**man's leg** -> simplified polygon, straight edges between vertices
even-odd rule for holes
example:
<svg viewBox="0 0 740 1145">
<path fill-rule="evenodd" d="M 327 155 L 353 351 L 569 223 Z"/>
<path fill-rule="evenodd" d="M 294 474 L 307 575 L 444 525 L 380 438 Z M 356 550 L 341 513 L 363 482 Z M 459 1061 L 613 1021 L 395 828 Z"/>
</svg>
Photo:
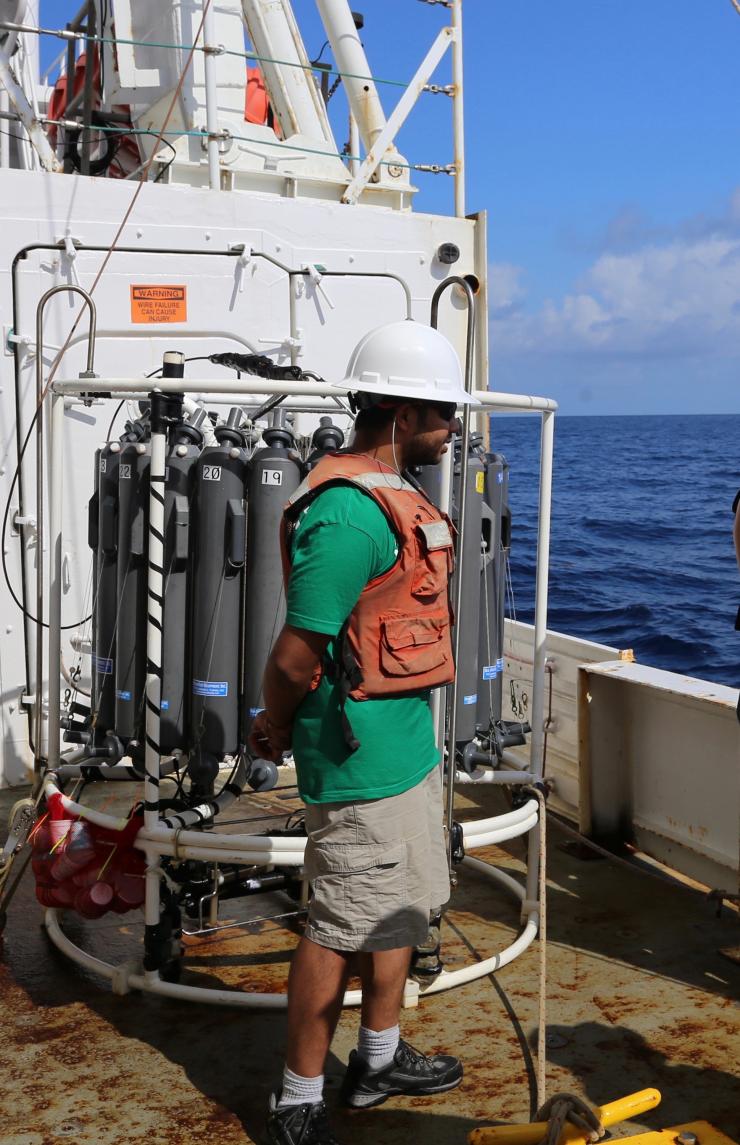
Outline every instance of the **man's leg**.
<svg viewBox="0 0 740 1145">
<path fill-rule="evenodd" d="M 339 1017 L 348 974 L 348 955 L 319 945 L 303 936 L 293 956 L 288 983 L 288 1045 L 286 1063 L 289 1069 L 305 1078 L 313 1078 L 323 1073 L 324 1064 Z"/>
<path fill-rule="evenodd" d="M 323 1099 L 323 1072 L 325 1059 L 338 1021 L 348 974 L 349 956 L 343 952 L 324 947 L 303 936 L 292 959 L 288 985 L 288 1045 L 282 1088 L 271 1095 L 267 1123 L 267 1136 L 273 1145 L 297 1145 L 301 1142 L 309 1142 L 313 1145 L 338 1145 L 330 1128 Z"/>
<path fill-rule="evenodd" d="M 372 1031 L 381 1031 L 397 1025 L 411 956 L 411 946 L 398 949 L 372 952 L 362 952 L 358 955 L 359 969 L 362 985 L 362 997 L 361 1020 L 362 1026 Z"/>
</svg>

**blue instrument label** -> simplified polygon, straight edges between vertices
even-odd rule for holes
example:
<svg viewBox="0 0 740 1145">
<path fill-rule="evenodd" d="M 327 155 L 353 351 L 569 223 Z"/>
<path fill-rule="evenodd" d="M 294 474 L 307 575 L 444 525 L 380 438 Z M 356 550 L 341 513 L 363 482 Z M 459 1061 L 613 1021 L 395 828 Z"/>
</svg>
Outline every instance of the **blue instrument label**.
<svg viewBox="0 0 740 1145">
<path fill-rule="evenodd" d="M 228 694 L 228 681 L 213 681 L 193 679 L 192 689 L 193 694 L 208 697 L 226 697 Z"/>
<path fill-rule="evenodd" d="M 106 658 L 98 656 L 93 656 L 92 659 L 94 669 L 97 674 L 108 675 L 113 675 L 113 660 L 110 658 Z"/>
<path fill-rule="evenodd" d="M 477 694 L 468 695 L 463 697 L 463 701 L 464 705 L 471 705 L 477 703 Z"/>
</svg>

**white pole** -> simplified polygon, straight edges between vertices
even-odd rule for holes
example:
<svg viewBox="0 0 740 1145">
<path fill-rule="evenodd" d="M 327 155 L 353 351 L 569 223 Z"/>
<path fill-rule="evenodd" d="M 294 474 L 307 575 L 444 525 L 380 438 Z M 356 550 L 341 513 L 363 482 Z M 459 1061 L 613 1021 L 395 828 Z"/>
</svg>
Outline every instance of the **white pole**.
<svg viewBox="0 0 740 1145">
<path fill-rule="evenodd" d="M 357 121 L 351 111 L 350 113 L 349 120 L 349 141 L 350 153 L 349 168 L 353 178 L 357 173 L 361 164 L 360 155 L 360 139 Z"/>
<path fill-rule="evenodd" d="M 452 71 L 454 92 L 453 97 L 453 129 L 455 174 L 454 181 L 455 203 L 455 216 L 465 218 L 465 153 L 464 130 L 463 74 L 462 7 L 462 0 L 452 0 L 452 25 L 455 32 L 452 50 Z"/>
<path fill-rule="evenodd" d="M 532 708 L 529 770 L 537 777 L 543 776 L 544 762 L 544 691 L 546 647 L 549 559 L 554 443 L 554 412 L 541 413 L 540 481 L 538 515 L 538 531 L 534 630 Z M 540 845 L 538 829 L 533 828 L 529 837 L 526 901 L 535 901 L 538 896 L 538 884 Z M 545 813 L 540 803 L 540 815 Z"/>
<path fill-rule="evenodd" d="M 146 681 L 145 694 L 145 766 L 146 770 L 144 810 L 146 827 L 151 830 L 158 825 L 159 816 L 160 750 L 159 746 L 162 666 L 162 636 L 164 577 L 164 499 L 166 456 L 166 431 L 163 425 L 158 429 L 153 406 L 163 396 L 155 391 L 152 395 L 152 417 L 148 543 Z"/>
<path fill-rule="evenodd" d="M 25 39 L 24 48 L 28 64 L 30 78 L 35 91 L 40 85 L 40 46 L 41 36 L 34 34 L 29 34 Z M 40 5 L 39 0 L 26 0 L 24 16 L 22 22 L 35 29 L 40 23 L 40 17 L 39 13 Z"/>
<path fill-rule="evenodd" d="M 10 167 L 10 136 L 7 132 L 11 122 L 4 117 L 9 114 L 10 108 L 8 93 L 3 87 L 0 91 L 0 120 L 2 120 L 2 134 L 0 134 L 0 169 L 6 169 Z"/>
<path fill-rule="evenodd" d="M 552 506 L 552 479 L 554 440 L 554 413 L 543 411 L 541 426 L 540 480 L 534 633 L 532 716 L 530 770 L 538 776 L 542 775 L 544 738 L 544 689 L 546 645 L 551 504 Z"/>
<path fill-rule="evenodd" d="M 204 13 L 203 20 L 204 60 L 206 115 L 206 123 L 208 135 L 207 146 L 209 173 L 209 182 L 211 190 L 220 190 L 220 159 L 218 139 L 218 94 L 216 73 L 215 40 L 215 17 L 214 6 L 207 0 L 203 0 Z"/>
<path fill-rule="evenodd" d="M 155 830 L 159 823 L 159 792 L 161 757 L 160 748 L 164 579 L 164 556 L 167 407 L 167 398 L 156 388 L 151 395 L 151 445 L 148 541 L 146 680 L 145 691 L 145 748 L 144 825 L 146 830 Z M 148 852 L 145 882 L 145 974 L 150 979 L 159 979 L 159 953 L 156 949 L 156 928 L 160 921 L 160 873 L 158 860 L 152 852 Z M 175 352 L 164 354 L 163 373 L 182 376 L 183 355 Z"/>
<path fill-rule="evenodd" d="M 343 75 L 343 84 L 366 151 L 370 151 L 375 141 L 384 128 L 386 121 L 375 84 L 371 78 L 371 71 L 347 0 L 317 0 L 317 5 L 338 69 Z"/>
<path fill-rule="evenodd" d="M 61 632 L 62 558 L 64 396 L 53 391 L 51 404 L 50 435 L 50 525 L 48 643 L 49 656 L 48 693 L 48 747 L 47 752 L 48 768 L 53 771 L 60 763 Z"/>
</svg>

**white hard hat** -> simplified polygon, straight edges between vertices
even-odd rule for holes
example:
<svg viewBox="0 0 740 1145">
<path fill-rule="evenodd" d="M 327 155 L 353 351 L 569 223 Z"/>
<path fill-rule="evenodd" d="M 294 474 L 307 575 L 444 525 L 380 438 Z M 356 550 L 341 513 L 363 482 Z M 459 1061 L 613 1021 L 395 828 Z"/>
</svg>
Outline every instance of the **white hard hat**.
<svg viewBox="0 0 740 1145">
<path fill-rule="evenodd" d="M 434 328 L 411 320 L 405 320 L 377 327 L 362 338 L 350 356 L 346 377 L 338 385 L 351 391 L 375 396 L 378 401 L 393 397 L 432 402 L 454 402 L 458 405 L 479 404 L 478 399 L 467 393 L 464 387 L 460 362 L 456 351 L 447 338 Z"/>
</svg>

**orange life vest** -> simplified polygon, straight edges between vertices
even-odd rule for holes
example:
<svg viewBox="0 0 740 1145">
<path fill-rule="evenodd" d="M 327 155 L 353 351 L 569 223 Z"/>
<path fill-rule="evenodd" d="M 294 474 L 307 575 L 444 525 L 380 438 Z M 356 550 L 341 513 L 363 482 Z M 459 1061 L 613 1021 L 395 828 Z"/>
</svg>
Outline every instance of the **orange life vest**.
<svg viewBox="0 0 740 1145">
<path fill-rule="evenodd" d="M 398 541 L 398 556 L 390 569 L 368 582 L 340 634 L 338 654 L 343 695 L 362 700 L 403 695 L 450 683 L 455 676 L 451 636 L 452 614 L 449 596 L 449 579 L 454 566 L 452 523 L 427 497 L 423 491 L 382 464 L 363 455 L 339 452 L 323 457 L 291 497 L 283 514 L 281 541 L 286 586 L 290 570 L 290 538 L 299 515 L 322 489 L 338 484 L 354 486 L 377 502 Z"/>
</svg>

